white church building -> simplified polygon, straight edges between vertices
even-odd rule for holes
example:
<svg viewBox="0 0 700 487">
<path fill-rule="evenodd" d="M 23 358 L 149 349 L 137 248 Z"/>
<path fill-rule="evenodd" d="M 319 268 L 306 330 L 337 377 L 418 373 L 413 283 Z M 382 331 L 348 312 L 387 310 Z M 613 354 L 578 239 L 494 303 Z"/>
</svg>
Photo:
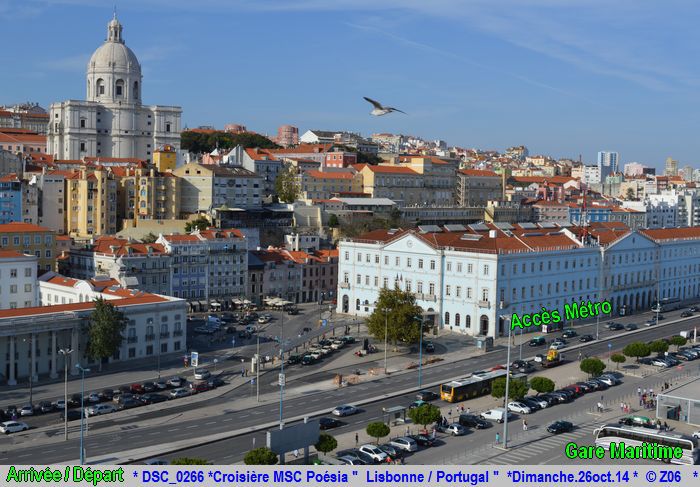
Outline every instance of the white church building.
<svg viewBox="0 0 700 487">
<path fill-rule="evenodd" d="M 93 54 L 87 66 L 86 101 L 72 100 L 51 104 L 48 132 L 48 152 L 58 159 L 80 159 L 85 156 L 124 158 L 136 158 L 151 162 L 153 150 L 165 144 L 180 148 L 181 117 L 182 108 L 174 106 L 153 106 L 141 105 L 142 76 L 140 63 L 131 49 L 125 45 L 122 35 L 122 26 L 115 16 L 108 24 L 107 40 Z"/>
</svg>

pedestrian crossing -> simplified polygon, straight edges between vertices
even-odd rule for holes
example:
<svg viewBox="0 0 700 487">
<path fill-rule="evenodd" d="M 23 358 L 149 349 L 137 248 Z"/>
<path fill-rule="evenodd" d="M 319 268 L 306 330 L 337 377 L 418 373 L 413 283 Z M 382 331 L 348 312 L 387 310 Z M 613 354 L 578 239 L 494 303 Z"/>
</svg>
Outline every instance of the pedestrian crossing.
<svg viewBox="0 0 700 487">
<path fill-rule="evenodd" d="M 568 443 L 592 436 L 595 425 L 589 424 L 580 427 L 571 432 L 555 435 L 544 436 L 539 439 L 534 439 L 530 442 L 525 441 L 517 445 L 514 449 L 502 454 L 489 459 L 480 463 L 491 465 L 508 464 L 532 464 L 541 463 L 541 459 L 547 453 L 549 457 L 553 451 L 563 451 L 563 447 Z M 537 457 L 539 461 L 529 461 Z"/>
</svg>

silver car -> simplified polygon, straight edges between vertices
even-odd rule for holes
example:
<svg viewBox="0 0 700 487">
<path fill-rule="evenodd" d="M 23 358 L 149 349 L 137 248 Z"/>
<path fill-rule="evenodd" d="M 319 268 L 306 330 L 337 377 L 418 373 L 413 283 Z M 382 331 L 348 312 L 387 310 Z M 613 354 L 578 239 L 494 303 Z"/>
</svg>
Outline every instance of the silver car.
<svg viewBox="0 0 700 487">
<path fill-rule="evenodd" d="M 390 440 L 389 445 L 400 450 L 411 452 L 414 452 L 418 450 L 418 445 L 416 441 L 411 438 L 405 437 L 400 437 Z"/>
</svg>

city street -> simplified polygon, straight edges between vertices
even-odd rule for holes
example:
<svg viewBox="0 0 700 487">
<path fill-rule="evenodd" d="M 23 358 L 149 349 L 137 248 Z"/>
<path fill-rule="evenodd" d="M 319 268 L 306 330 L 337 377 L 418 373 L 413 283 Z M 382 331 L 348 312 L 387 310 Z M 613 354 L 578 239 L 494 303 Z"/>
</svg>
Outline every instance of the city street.
<svg viewBox="0 0 700 487">
<path fill-rule="evenodd" d="M 85 444 L 90 456 L 106 455 L 118 451 L 120 445 L 127 438 L 132 449 L 150 445 L 161 445 L 183 439 L 203 438 L 226 429 L 231 431 L 249 428 L 279 420 L 279 405 L 276 401 L 275 387 L 271 385 L 274 379 L 261 381 L 261 393 L 265 393 L 265 403 L 256 406 L 252 389 L 244 387 L 197 405 L 193 411 L 186 398 L 173 409 L 139 414 L 138 409 L 93 424 Z M 377 399 L 397 391 L 417 388 L 417 378 L 415 372 L 398 374 L 342 389 L 328 390 L 319 387 L 317 392 L 308 389 L 308 385 L 329 378 L 334 372 L 327 371 L 309 374 L 304 367 L 287 367 L 290 383 L 284 407 L 286 417 L 330 410 L 338 404 Z M 3 439 L 0 462 L 20 462 L 29 455 L 39 454 L 53 462 L 66 461 L 76 457 L 77 439 L 74 433 L 68 442 L 61 441 L 62 428 L 58 427 L 42 433 L 32 432 Z M 447 363 L 438 363 L 423 370 L 423 384 L 436 383 L 505 362 L 505 351 L 502 347 L 492 353 Z M 616 350 L 633 341 L 648 341 L 691 328 L 700 322 L 697 317 L 680 323 L 670 323 L 673 313 L 668 313 L 667 323 L 635 332 L 601 332 L 601 337 L 613 335 L 612 348 Z M 228 462 L 236 461 L 252 446 L 255 435 L 257 445 L 265 437 L 263 432 L 236 437 L 180 453 L 211 458 L 225 452 Z M 408 404 L 412 395 L 406 394 L 400 397 L 380 400 L 364 406 L 361 414 L 351 417 L 347 429 L 362 429 L 368 420 L 381 418 L 381 407 Z M 607 343 L 593 342 L 581 345 L 586 354 L 605 357 L 610 349 Z M 294 376 L 302 374 L 297 383 L 307 385 L 303 395 L 294 397 Z M 526 347 L 522 347 L 524 357 L 543 352 L 544 348 Z M 641 321 L 638 315 L 616 321 Z M 376 360 L 364 367 L 379 367 L 382 360 Z M 71 430 L 76 431 L 76 426 L 71 424 Z M 177 426 L 172 424 L 178 418 Z M 179 419 L 185 416 L 192 419 Z"/>
</svg>

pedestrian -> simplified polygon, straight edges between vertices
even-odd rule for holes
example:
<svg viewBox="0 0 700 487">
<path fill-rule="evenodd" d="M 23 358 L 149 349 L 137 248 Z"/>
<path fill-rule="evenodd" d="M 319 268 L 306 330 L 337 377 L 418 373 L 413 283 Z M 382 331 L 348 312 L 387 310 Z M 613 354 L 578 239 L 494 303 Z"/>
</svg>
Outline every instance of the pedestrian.
<svg viewBox="0 0 700 487">
<path fill-rule="evenodd" d="M 669 427 L 666 421 L 664 421 L 663 426 L 664 431 L 668 431 L 669 429 Z"/>
<path fill-rule="evenodd" d="M 523 420 L 523 431 L 527 431 L 528 429 L 528 425 L 526 420 Z"/>
<path fill-rule="evenodd" d="M 497 445 L 500 444 L 500 433 L 498 432 L 496 432 L 496 435 L 495 440 Z"/>
<path fill-rule="evenodd" d="M 649 395 L 653 397 L 653 390 L 651 387 L 649 390 Z"/>
<path fill-rule="evenodd" d="M 355 435 L 355 441 L 356 447 L 358 446 L 359 442 L 359 435 L 357 432 Z"/>
<path fill-rule="evenodd" d="M 469 414 L 470 414 L 470 407 L 467 407 L 466 409 L 466 413 Z"/>
<path fill-rule="evenodd" d="M 641 396 L 642 391 L 640 387 L 639 386 L 637 390 L 638 396 Z"/>
<path fill-rule="evenodd" d="M 448 416 L 449 420 L 451 420 L 452 412 L 451 407 L 448 411 Z"/>
<path fill-rule="evenodd" d="M 624 412 L 625 410 L 625 406 L 624 402 L 621 402 L 620 405 L 621 412 Z"/>
<path fill-rule="evenodd" d="M 409 426 L 407 426 L 406 429 L 406 436 L 409 436 L 410 430 Z"/>
<path fill-rule="evenodd" d="M 643 393 L 644 396 L 646 393 L 646 388 L 644 388 L 642 393 Z"/>
<path fill-rule="evenodd" d="M 644 396 L 641 396 L 639 400 L 639 406 L 643 406 L 644 402 Z"/>
</svg>

